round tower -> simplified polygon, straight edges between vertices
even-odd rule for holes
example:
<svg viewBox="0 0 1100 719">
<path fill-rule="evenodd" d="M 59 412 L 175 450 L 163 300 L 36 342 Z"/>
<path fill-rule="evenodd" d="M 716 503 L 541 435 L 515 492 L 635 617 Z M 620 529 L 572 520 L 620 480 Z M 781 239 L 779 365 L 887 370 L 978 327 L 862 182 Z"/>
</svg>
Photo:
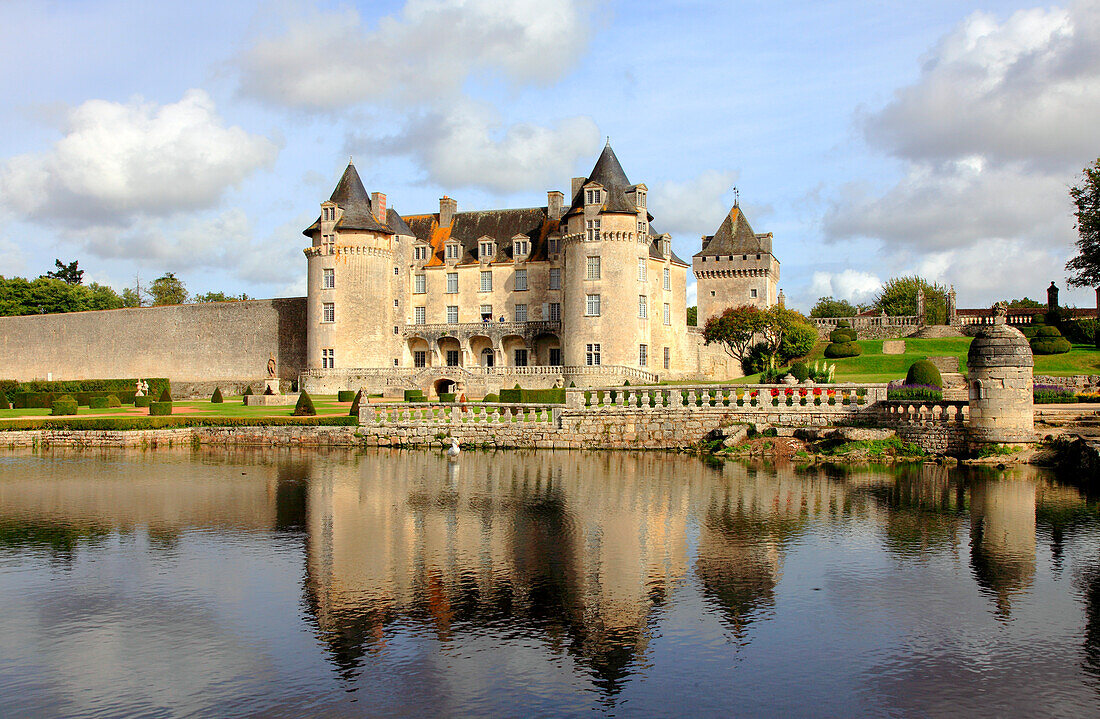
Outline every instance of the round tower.
<svg viewBox="0 0 1100 719">
<path fill-rule="evenodd" d="M 999 302 L 995 307 L 995 321 L 993 325 L 983 326 L 970 345 L 967 362 L 969 378 L 969 418 L 968 433 L 970 441 L 975 444 L 1004 443 L 1025 443 L 1034 441 L 1033 392 L 1033 356 L 1028 341 L 1020 331 L 1006 324 L 1007 306 Z"/>
</svg>

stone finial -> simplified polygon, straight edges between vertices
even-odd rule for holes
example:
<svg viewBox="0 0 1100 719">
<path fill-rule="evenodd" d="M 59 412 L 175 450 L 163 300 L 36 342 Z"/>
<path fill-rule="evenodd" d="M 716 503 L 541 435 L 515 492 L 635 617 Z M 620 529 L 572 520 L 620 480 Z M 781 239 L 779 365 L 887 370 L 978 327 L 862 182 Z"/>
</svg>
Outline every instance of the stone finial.
<svg viewBox="0 0 1100 719">
<path fill-rule="evenodd" d="M 1007 304 L 1003 301 L 999 301 L 993 305 L 994 320 L 994 324 L 1001 325 L 1006 324 L 1008 309 Z"/>
</svg>

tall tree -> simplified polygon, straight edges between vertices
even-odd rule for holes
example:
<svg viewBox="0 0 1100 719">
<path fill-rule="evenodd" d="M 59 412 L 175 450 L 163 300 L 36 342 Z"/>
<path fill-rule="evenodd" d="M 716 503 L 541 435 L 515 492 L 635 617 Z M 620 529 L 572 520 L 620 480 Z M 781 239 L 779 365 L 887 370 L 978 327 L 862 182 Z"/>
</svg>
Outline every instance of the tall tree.
<svg viewBox="0 0 1100 719">
<path fill-rule="evenodd" d="M 184 304 L 187 300 L 188 294 L 183 283 L 172 272 L 168 272 L 163 276 L 158 278 L 150 285 L 149 292 L 153 300 L 153 306 Z"/>
<path fill-rule="evenodd" d="M 223 292 L 217 291 L 210 291 L 205 293 L 193 296 L 192 300 L 197 303 L 240 301 L 253 299 L 245 293 L 238 295 L 227 295 Z"/>
<path fill-rule="evenodd" d="M 946 287 L 932 283 L 921 277 L 915 275 L 893 278 L 885 282 L 875 300 L 874 307 L 890 316 L 901 316 L 916 315 L 917 309 L 918 289 L 924 289 L 925 315 L 923 321 L 927 324 L 943 324 L 946 320 Z"/>
<path fill-rule="evenodd" d="M 78 261 L 75 260 L 68 264 L 64 264 L 60 259 L 55 259 L 55 264 L 56 270 L 47 272 L 45 278 L 60 280 L 71 285 L 77 285 L 82 284 L 83 270 L 78 269 Z"/>
<path fill-rule="evenodd" d="M 716 343 L 721 345 L 727 354 L 740 362 L 743 366 L 757 334 L 764 330 L 766 322 L 765 314 L 755 306 L 741 305 L 743 306 L 726 308 L 720 315 L 709 317 L 704 326 L 703 335 L 706 344 Z"/>
<path fill-rule="evenodd" d="M 686 324 L 689 326 L 697 326 L 698 310 L 698 306 L 689 306 L 686 310 Z"/>
<path fill-rule="evenodd" d="M 839 299 L 830 296 L 826 296 L 818 299 L 816 303 L 811 310 L 810 316 L 815 318 L 836 317 L 851 317 L 859 313 L 859 308 L 847 300 Z"/>
<path fill-rule="evenodd" d="M 1068 284 L 1076 287 L 1093 286 L 1100 286 L 1100 158 L 1083 169 L 1084 178 L 1080 184 L 1071 188 L 1069 193 L 1077 208 L 1075 213 L 1078 238 L 1076 243 L 1078 254 L 1067 262 L 1066 269 L 1072 273 L 1068 278 Z"/>
<path fill-rule="evenodd" d="M 776 304 L 763 312 L 763 325 L 760 332 L 763 342 L 767 345 L 769 355 L 773 358 L 777 358 L 785 339 L 798 328 L 809 327 L 815 339 L 817 334 L 810 325 L 805 316 L 795 310 L 787 309 Z M 810 343 L 810 349 L 814 346 Z"/>
</svg>

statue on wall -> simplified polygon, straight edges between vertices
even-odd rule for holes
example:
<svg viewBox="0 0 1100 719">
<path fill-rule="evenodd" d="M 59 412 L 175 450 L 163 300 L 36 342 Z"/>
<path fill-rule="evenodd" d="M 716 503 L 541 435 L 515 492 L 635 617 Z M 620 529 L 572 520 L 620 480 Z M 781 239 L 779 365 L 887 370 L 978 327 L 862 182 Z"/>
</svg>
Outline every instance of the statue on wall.
<svg viewBox="0 0 1100 719">
<path fill-rule="evenodd" d="M 276 378 L 276 361 L 273 355 L 271 355 L 267 363 L 267 372 L 269 378 Z"/>
</svg>

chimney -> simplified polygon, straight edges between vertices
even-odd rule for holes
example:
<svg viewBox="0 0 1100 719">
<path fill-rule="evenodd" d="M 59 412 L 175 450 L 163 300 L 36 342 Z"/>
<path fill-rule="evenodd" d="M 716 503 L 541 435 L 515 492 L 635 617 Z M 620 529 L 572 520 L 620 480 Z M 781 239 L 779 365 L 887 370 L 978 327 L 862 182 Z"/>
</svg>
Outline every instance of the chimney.
<svg viewBox="0 0 1100 719">
<path fill-rule="evenodd" d="M 447 196 L 440 199 L 439 222 L 440 227 L 451 226 L 453 218 L 457 211 L 457 201 Z"/>
<path fill-rule="evenodd" d="M 377 222 L 384 225 L 387 225 L 387 216 L 386 195 L 378 192 L 371 193 L 371 201 L 374 217 Z"/>
<path fill-rule="evenodd" d="M 571 200 L 576 197 L 577 193 L 581 190 L 587 178 L 583 177 L 573 177 L 571 183 Z"/>
<path fill-rule="evenodd" d="M 549 219 L 554 220 L 560 219 L 563 213 L 563 208 L 564 196 L 562 192 L 558 191 L 548 191 L 547 197 L 548 207 L 548 213 Z"/>
</svg>

